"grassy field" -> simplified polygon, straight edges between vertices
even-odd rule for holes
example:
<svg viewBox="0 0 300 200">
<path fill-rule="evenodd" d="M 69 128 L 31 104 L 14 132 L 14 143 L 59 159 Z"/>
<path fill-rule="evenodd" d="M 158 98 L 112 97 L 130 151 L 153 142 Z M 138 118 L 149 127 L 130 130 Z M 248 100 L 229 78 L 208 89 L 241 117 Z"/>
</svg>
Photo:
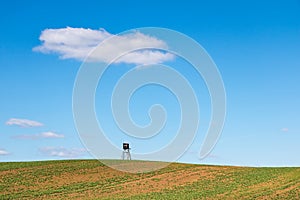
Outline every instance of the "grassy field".
<svg viewBox="0 0 300 200">
<path fill-rule="evenodd" d="M 300 168 L 254 168 L 238 167 L 216 166 L 198 165 L 174 163 L 163 169 L 156 171 L 147 173 L 131 174 L 114 170 L 105 166 L 98 161 L 92 160 L 72 160 L 70 161 L 54 161 L 32 162 L 8 163 L 0 163 L 0 199 L 300 199 Z M 142 163 L 144 165 L 151 165 L 151 162 L 128 161 L 121 164 L 135 166 Z"/>
</svg>

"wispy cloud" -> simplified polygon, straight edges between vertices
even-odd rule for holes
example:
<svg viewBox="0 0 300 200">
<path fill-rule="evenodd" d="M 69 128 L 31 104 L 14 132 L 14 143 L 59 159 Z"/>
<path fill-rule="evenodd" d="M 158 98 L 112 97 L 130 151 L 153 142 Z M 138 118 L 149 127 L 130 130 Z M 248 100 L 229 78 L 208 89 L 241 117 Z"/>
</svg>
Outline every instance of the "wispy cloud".
<svg viewBox="0 0 300 200">
<path fill-rule="evenodd" d="M 64 138 L 64 135 L 62 134 L 58 134 L 54 132 L 44 132 L 40 134 L 39 133 L 40 137 L 45 138 Z"/>
<path fill-rule="evenodd" d="M 89 53 L 103 41 L 114 35 L 103 29 L 96 30 L 80 28 L 65 27 L 67 28 L 53 29 L 47 29 L 43 30 L 39 38 L 42 44 L 32 49 L 35 51 L 46 53 L 56 53 L 63 59 L 73 58 L 82 61 L 86 58 Z M 110 63 L 114 57 L 115 53 L 123 53 L 128 51 L 128 49 L 138 49 L 142 47 L 156 48 L 158 49 L 163 48 L 167 48 L 167 44 L 161 40 L 139 32 L 134 32 L 114 37 L 108 42 L 103 43 L 103 50 L 97 49 L 96 53 L 89 56 L 90 61 L 98 61 Z M 173 54 L 167 53 L 157 50 L 152 50 L 140 50 L 125 55 L 116 61 L 118 63 L 144 64 L 155 63 L 160 63 L 171 60 L 174 58 Z"/>
<path fill-rule="evenodd" d="M 35 134 L 25 134 L 14 136 L 14 138 L 19 139 L 32 139 L 32 140 L 44 138 L 62 138 L 66 137 L 62 134 L 59 134 L 54 132 L 48 131 L 50 132 L 46 132 Z"/>
<path fill-rule="evenodd" d="M 26 128 L 31 127 L 38 127 L 43 126 L 43 124 L 39 122 L 27 119 L 20 119 L 16 118 L 12 118 L 7 121 L 6 120 L 6 125 L 13 126 L 11 125 L 15 125 L 17 126 Z"/>
<path fill-rule="evenodd" d="M 82 148 L 74 148 L 68 149 L 64 147 L 43 147 L 39 149 L 39 152 L 44 155 L 49 156 L 59 157 L 70 158 L 76 158 L 85 154 L 86 153 L 86 149 Z"/>
<path fill-rule="evenodd" d="M 0 156 L 7 155 L 11 154 L 10 153 L 4 149 L 0 149 Z"/>
<path fill-rule="evenodd" d="M 284 132 L 288 132 L 289 130 L 289 129 L 285 127 L 286 128 L 282 128 L 281 131 Z"/>
</svg>

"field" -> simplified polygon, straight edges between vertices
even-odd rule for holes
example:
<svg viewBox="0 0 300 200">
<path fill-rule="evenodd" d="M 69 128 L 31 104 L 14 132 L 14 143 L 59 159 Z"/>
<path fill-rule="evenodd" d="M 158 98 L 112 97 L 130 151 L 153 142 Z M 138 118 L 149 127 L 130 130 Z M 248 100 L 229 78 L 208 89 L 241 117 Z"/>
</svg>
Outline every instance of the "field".
<svg viewBox="0 0 300 200">
<path fill-rule="evenodd" d="M 117 171 L 105 166 L 98 161 L 94 160 L 73 160 L 69 161 L 52 161 L 30 162 L 8 163 L 0 163 L 0 199 L 300 199 L 300 168 L 256 168 L 238 167 L 218 166 L 198 165 L 174 163 L 165 168 L 154 172 L 133 174 Z M 121 164 L 132 166 L 154 164 L 151 162 L 125 161 Z"/>
</svg>

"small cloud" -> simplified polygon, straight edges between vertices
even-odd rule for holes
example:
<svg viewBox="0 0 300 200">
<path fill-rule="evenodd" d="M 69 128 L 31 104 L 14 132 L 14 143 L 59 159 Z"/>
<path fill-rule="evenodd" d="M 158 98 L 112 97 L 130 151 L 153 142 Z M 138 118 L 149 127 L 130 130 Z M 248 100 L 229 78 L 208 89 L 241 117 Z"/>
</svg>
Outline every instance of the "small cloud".
<svg viewBox="0 0 300 200">
<path fill-rule="evenodd" d="M 64 138 L 64 135 L 63 134 L 59 134 L 52 132 L 44 132 L 38 135 L 42 138 Z"/>
<path fill-rule="evenodd" d="M 21 139 L 33 139 L 31 140 L 46 138 L 62 138 L 66 137 L 62 134 L 58 134 L 54 132 L 48 131 L 50 132 L 45 132 L 37 134 L 26 134 L 14 136 L 14 138 Z"/>
<path fill-rule="evenodd" d="M 12 118 L 10 119 L 6 122 L 6 126 L 7 125 L 11 126 L 14 125 L 25 128 L 32 127 L 38 127 L 43 126 L 43 124 L 39 122 L 31 120 L 25 119 Z"/>
<path fill-rule="evenodd" d="M 3 156 L 11 154 L 7 151 L 3 149 L 0 149 L 0 156 Z"/>
<path fill-rule="evenodd" d="M 43 147 L 39 149 L 39 152 L 44 155 L 49 156 L 57 157 L 70 158 L 76 158 L 80 156 L 85 154 L 87 151 L 86 149 L 82 148 L 75 148 L 69 149 L 62 147 Z"/>
<path fill-rule="evenodd" d="M 281 131 L 284 132 L 288 132 L 290 130 L 287 128 L 282 128 Z"/>
<path fill-rule="evenodd" d="M 70 58 L 82 61 L 89 55 L 89 61 L 103 62 L 108 63 L 115 59 L 115 55 L 119 55 L 134 49 L 145 49 L 143 50 L 139 50 L 126 54 L 114 62 L 118 63 L 141 64 L 160 63 L 174 59 L 174 55 L 167 52 L 163 52 L 155 49 L 167 49 L 167 45 L 164 41 L 148 35 L 138 32 L 139 31 L 116 36 L 110 33 L 103 29 L 95 30 L 83 28 L 79 28 L 65 27 L 67 28 L 53 29 L 47 29 L 43 30 L 39 38 L 42 44 L 32 49 L 35 51 L 45 53 L 56 53 L 63 59 L 70 59 Z M 102 42 L 106 39 L 112 37 L 110 40 L 101 44 L 101 49 L 98 48 L 91 56 L 89 53 Z"/>
</svg>

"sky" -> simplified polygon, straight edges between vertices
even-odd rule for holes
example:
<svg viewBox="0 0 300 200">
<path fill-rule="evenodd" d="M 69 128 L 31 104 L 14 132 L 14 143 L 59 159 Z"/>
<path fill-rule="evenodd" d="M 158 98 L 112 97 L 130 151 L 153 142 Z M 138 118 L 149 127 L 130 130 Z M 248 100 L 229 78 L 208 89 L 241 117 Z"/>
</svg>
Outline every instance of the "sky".
<svg viewBox="0 0 300 200">
<path fill-rule="evenodd" d="M 145 27 L 159 27 L 171 29 L 182 33 L 192 38 L 204 48 L 214 61 L 222 77 L 226 93 L 226 118 L 221 137 L 212 152 L 205 159 L 199 159 L 199 153 L 210 118 L 210 97 L 202 78 L 195 73 L 189 64 L 173 55 L 163 51 L 145 51 L 120 58 L 106 73 L 96 90 L 95 103 L 96 114 L 109 139 L 117 146 L 124 140 L 131 140 L 127 136 L 122 139 L 122 133 L 114 121 L 110 105 L 110 99 L 114 86 L 123 74 L 141 64 L 156 62 L 171 65 L 188 80 L 197 94 L 201 115 L 199 130 L 192 144 L 178 161 L 190 163 L 250 166 L 300 166 L 300 124 L 300 86 L 299 82 L 300 66 L 300 0 L 274 1 L 147 1 L 72 1 L 72 3 L 57 0 L 46 2 L 12 0 L 1 5 L 0 10 L 0 89 L 1 93 L 0 110 L 0 161 L 20 161 L 93 158 L 80 137 L 73 118 L 72 99 L 74 84 L 81 65 L 90 50 L 106 38 L 130 29 Z M 154 104 L 161 103 L 168 114 L 165 126 L 160 137 L 143 142 L 132 139 L 132 151 L 146 152 L 155 150 L 172 139 L 180 121 L 180 111 L 175 96 L 166 89 L 156 85 L 150 85 L 136 91 L 129 103 L 129 108 L 133 121 L 142 126 L 149 124 L 148 109 Z M 168 45 L 164 40 L 136 32 L 132 36 L 124 34 L 119 42 L 125 41 L 129 46 L 134 45 L 137 40 L 161 48 Z M 111 59 L 110 50 L 98 55 L 100 61 L 107 62 Z M 115 43 L 106 48 L 113 51 L 122 51 L 123 46 Z"/>
</svg>

